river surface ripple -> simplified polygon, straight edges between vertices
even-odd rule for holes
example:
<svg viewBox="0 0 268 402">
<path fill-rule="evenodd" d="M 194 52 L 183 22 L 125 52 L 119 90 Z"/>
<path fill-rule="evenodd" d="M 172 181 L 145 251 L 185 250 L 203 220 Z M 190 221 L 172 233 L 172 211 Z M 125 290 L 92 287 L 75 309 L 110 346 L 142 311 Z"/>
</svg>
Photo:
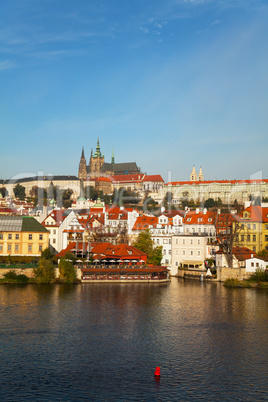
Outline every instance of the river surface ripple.
<svg viewBox="0 0 268 402">
<path fill-rule="evenodd" d="M 219 284 L 204 283 L 173 278 L 170 284 L 93 284 L 71 285 L 0 285 L 0 312 L 1 316 L 0 337 L 1 356 L 0 363 L 0 401 L 6 401 L 185 401 L 195 400 L 218 401 L 268 401 L 268 395 L 268 291 L 253 289 L 228 289 Z M 155 366 L 161 367 L 161 377 L 158 382 L 154 377 Z"/>
</svg>

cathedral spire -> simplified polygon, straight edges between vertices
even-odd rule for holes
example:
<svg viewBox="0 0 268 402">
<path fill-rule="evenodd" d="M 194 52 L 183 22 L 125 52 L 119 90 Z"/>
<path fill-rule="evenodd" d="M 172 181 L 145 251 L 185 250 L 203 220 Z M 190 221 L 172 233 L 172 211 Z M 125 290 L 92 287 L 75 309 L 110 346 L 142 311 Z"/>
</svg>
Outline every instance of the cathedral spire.
<svg viewBox="0 0 268 402">
<path fill-rule="evenodd" d="M 114 165 L 115 163 L 114 151 L 114 147 L 112 153 L 111 164 Z"/>
<path fill-rule="evenodd" d="M 101 157 L 102 155 L 101 154 L 99 141 L 99 137 L 98 137 L 96 149 L 95 154 L 94 156 L 97 157 Z"/>
<path fill-rule="evenodd" d="M 82 147 L 82 152 L 81 159 L 84 158 L 85 158 L 84 151 L 84 147 Z"/>
</svg>

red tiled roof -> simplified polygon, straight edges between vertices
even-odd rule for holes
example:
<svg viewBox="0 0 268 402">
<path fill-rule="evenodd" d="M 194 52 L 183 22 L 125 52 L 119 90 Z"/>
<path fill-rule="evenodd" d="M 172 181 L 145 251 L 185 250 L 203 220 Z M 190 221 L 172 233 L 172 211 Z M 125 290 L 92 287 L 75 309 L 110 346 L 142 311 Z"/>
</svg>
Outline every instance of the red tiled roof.
<svg viewBox="0 0 268 402">
<path fill-rule="evenodd" d="M 201 211 L 197 213 L 195 212 L 197 211 L 189 211 L 185 216 L 184 220 L 184 224 L 189 225 L 194 225 L 192 224 L 199 225 L 214 225 L 215 223 L 216 217 L 216 213 L 211 211 L 208 211 L 205 213 Z"/>
<path fill-rule="evenodd" d="M 137 218 L 133 227 L 132 230 L 143 230 L 147 229 L 152 226 L 152 227 L 156 227 L 156 226 L 158 223 L 158 219 L 157 217 L 141 216 L 137 217 Z"/>
<path fill-rule="evenodd" d="M 132 246 L 131 246 L 124 244 L 113 245 L 110 243 L 97 243 L 91 250 L 93 254 L 96 258 L 109 258 L 113 259 L 114 258 L 118 258 L 124 260 L 126 259 L 133 260 L 133 259 L 146 261 L 147 259 L 147 255 L 143 252 Z"/>
<path fill-rule="evenodd" d="M 260 206 L 256 206 L 250 205 L 249 207 L 243 210 L 239 219 L 242 222 L 252 221 L 255 222 L 262 222 L 263 220 L 263 214 L 262 207 Z M 242 216 L 243 212 L 249 212 L 250 216 L 249 218 L 243 218 Z M 267 209 L 268 211 L 268 208 Z"/>
<path fill-rule="evenodd" d="M 113 182 L 121 183 L 126 182 L 126 183 L 135 182 L 141 182 L 143 178 L 146 175 L 142 174 L 130 174 L 126 175 L 115 175 L 111 176 Z"/>
<path fill-rule="evenodd" d="M 59 257 L 63 257 L 66 253 L 70 252 L 74 252 L 76 250 L 82 251 L 84 246 L 84 251 L 88 250 L 88 247 L 90 247 L 90 243 L 84 242 L 70 242 L 68 246 L 64 249 L 59 252 L 56 256 Z"/>
<path fill-rule="evenodd" d="M 175 185 L 191 185 L 210 184 L 216 183 L 221 184 L 255 184 L 268 183 L 268 179 L 260 179 L 258 180 L 224 180 L 196 181 L 184 181 L 170 182 L 165 184 L 166 186 Z"/>
<path fill-rule="evenodd" d="M 106 177 L 99 177 L 94 180 L 97 182 L 111 182 L 112 180 L 110 178 Z"/>
<path fill-rule="evenodd" d="M 239 261 L 243 261 L 250 258 L 255 257 L 256 257 L 257 253 L 245 247 L 238 247 L 238 246 L 233 248 L 233 254 Z"/>
<path fill-rule="evenodd" d="M 53 227 L 54 226 L 58 227 L 65 219 L 68 215 L 65 214 L 66 209 L 53 209 L 50 214 L 43 220 L 41 224 L 44 226 L 49 226 Z M 48 217 L 51 217 L 55 222 L 55 224 L 53 225 L 46 225 L 45 221 L 46 221 Z"/>
<path fill-rule="evenodd" d="M 141 180 L 144 182 L 164 182 L 164 181 L 161 175 L 147 175 Z"/>
</svg>

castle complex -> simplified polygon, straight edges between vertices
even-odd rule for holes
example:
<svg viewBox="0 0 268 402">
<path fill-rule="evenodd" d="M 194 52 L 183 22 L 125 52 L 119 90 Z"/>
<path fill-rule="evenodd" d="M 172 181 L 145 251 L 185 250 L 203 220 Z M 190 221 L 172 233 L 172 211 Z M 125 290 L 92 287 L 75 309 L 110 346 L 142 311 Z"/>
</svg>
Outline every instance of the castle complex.
<svg viewBox="0 0 268 402">
<path fill-rule="evenodd" d="M 98 138 L 95 154 L 92 148 L 91 153 L 90 160 L 87 166 L 86 159 L 84 153 L 84 147 L 82 150 L 82 154 L 80 160 L 78 172 L 78 178 L 81 180 L 87 179 L 91 179 L 102 176 L 115 175 L 123 175 L 136 174 L 140 173 L 140 168 L 138 168 L 136 162 L 116 163 L 115 164 L 114 151 L 112 155 L 111 163 L 105 162 L 104 156 L 101 152 L 100 147 L 99 140 Z"/>
</svg>

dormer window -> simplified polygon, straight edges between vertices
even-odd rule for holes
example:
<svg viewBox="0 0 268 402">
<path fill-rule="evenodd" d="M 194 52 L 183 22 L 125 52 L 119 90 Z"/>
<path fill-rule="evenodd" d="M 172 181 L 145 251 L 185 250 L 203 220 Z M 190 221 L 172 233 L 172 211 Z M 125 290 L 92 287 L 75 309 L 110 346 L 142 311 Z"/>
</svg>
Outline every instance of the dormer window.
<svg viewBox="0 0 268 402">
<path fill-rule="evenodd" d="M 187 218 L 187 221 L 190 222 L 191 220 L 191 218 Z"/>
<path fill-rule="evenodd" d="M 198 218 L 198 222 L 201 222 L 202 220 L 202 218 Z"/>
</svg>

